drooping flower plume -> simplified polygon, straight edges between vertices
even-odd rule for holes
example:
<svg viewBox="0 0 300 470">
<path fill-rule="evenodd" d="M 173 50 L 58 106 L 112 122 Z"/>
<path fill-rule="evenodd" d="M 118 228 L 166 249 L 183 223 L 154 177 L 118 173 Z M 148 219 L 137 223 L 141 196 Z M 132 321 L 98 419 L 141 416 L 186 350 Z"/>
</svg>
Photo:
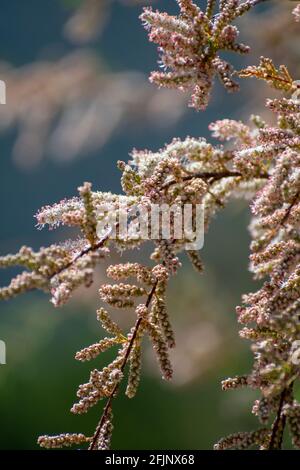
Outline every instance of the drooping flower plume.
<svg viewBox="0 0 300 470">
<path fill-rule="evenodd" d="M 250 0 L 241 3 L 239 0 L 219 1 L 219 12 L 215 12 L 216 1 L 208 1 L 205 12 L 191 0 L 177 0 L 180 11 L 179 16 L 174 16 L 147 8 L 144 9 L 141 19 L 145 27 L 149 32 L 149 40 L 158 45 L 160 57 L 161 72 L 152 72 L 150 80 L 161 87 L 175 88 L 184 91 L 188 90 L 192 93 L 190 105 L 197 109 L 205 109 L 208 103 L 213 84 L 214 78 L 218 77 L 227 91 L 231 92 L 239 90 L 239 86 L 234 77 L 235 73 L 234 67 L 222 57 L 222 52 L 230 52 L 242 54 L 249 53 L 250 47 L 238 41 L 239 30 L 232 23 L 249 10 L 257 3 Z"/>
</svg>

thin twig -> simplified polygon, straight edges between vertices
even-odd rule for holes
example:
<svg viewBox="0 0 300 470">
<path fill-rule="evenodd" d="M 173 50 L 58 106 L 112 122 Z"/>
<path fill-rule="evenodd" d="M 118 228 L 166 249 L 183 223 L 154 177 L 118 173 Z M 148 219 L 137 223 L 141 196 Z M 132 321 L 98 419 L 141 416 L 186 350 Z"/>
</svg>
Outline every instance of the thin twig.
<svg viewBox="0 0 300 470">
<path fill-rule="evenodd" d="M 89 449 L 90 450 L 95 450 L 100 434 L 102 427 L 106 420 L 109 411 L 110 411 L 113 399 L 115 395 L 118 390 L 120 384 L 118 382 L 113 389 L 110 395 L 107 400 L 106 404 L 103 410 L 102 415 L 98 424 L 91 443 Z M 143 319 L 142 317 L 139 317 L 136 322 L 133 333 L 127 348 L 124 357 L 121 367 L 121 372 L 123 372 L 127 363 L 137 335 L 139 329 Z M 156 281 L 153 285 L 151 290 L 147 298 L 146 307 L 150 307 L 149 306 L 155 293 L 157 287 L 158 281 Z"/>
<path fill-rule="evenodd" d="M 286 416 L 282 414 L 283 407 L 289 396 L 292 390 L 293 386 L 293 381 L 291 385 L 283 390 L 280 396 L 280 400 L 277 412 L 276 418 L 273 425 L 272 430 L 271 438 L 270 439 L 269 450 L 281 450 L 284 433 L 286 422 Z"/>
<path fill-rule="evenodd" d="M 231 171 L 227 170 L 229 171 L 217 172 L 200 172 L 188 175 L 183 177 L 181 181 L 189 181 L 195 178 L 198 178 L 206 180 L 208 179 L 212 179 L 212 182 L 217 181 L 223 178 L 234 177 L 243 177 L 242 173 L 235 171 Z M 170 180 L 162 185 L 162 189 L 167 189 L 171 186 L 175 184 L 180 183 L 180 181 L 174 180 Z M 259 178 L 265 179 L 269 178 L 269 174 L 265 173 L 259 175 Z"/>
<path fill-rule="evenodd" d="M 275 75 L 274 75 L 267 74 L 263 76 L 263 79 L 268 79 L 272 80 L 277 81 L 291 85 L 292 85 L 291 81 L 284 79 Z M 262 78 L 261 74 L 259 72 L 255 72 L 248 74 L 249 73 L 244 74 L 245 70 L 244 69 L 238 72 L 237 71 L 237 75 L 242 78 L 246 78 L 250 76 L 250 78 L 256 77 L 257 78 Z M 246 71 L 247 73 L 247 68 Z"/>
<path fill-rule="evenodd" d="M 252 6 L 254 7 L 255 6 L 259 4 L 260 3 L 262 3 L 267 1 L 269 0 L 252 0 L 251 5 Z"/>
<path fill-rule="evenodd" d="M 65 270 L 69 268 L 79 259 L 83 256 L 98 249 L 103 247 L 108 240 L 110 235 L 111 235 L 111 229 L 94 245 L 90 245 L 84 249 L 79 253 L 71 260 L 54 273 L 50 275 L 48 279 L 50 280 L 57 275 L 62 273 Z"/>
<path fill-rule="evenodd" d="M 284 425 L 285 427 L 285 421 L 283 422 L 282 418 L 286 418 L 281 416 L 282 414 L 282 410 L 285 400 L 286 393 L 286 389 L 283 389 L 285 390 L 281 393 L 279 405 L 277 412 L 276 418 L 273 425 L 272 430 L 271 438 L 270 439 L 269 450 L 280 449 L 282 444 Z M 277 436 L 280 430 L 281 436 Z"/>
</svg>

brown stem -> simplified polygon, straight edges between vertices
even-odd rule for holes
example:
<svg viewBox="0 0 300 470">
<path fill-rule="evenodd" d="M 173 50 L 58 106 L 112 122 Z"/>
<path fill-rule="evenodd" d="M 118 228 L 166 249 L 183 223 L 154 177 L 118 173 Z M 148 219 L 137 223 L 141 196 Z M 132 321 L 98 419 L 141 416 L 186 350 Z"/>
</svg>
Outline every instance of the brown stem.
<svg viewBox="0 0 300 470">
<path fill-rule="evenodd" d="M 106 420 L 109 411 L 110 411 L 113 399 L 119 387 L 119 382 L 114 387 L 110 395 L 107 400 L 106 404 L 103 410 L 102 415 L 98 424 L 90 445 L 89 450 L 95 450 L 100 434 L 102 427 Z M 123 361 L 121 367 L 121 372 L 123 372 L 127 363 L 137 335 L 139 329 L 143 319 L 144 318 L 140 317 L 136 321 L 133 333 L 125 353 Z M 149 306 L 155 293 L 157 287 L 158 281 L 156 281 L 153 286 L 147 298 L 146 307 L 150 307 Z"/>
<path fill-rule="evenodd" d="M 291 82 L 285 79 L 284 79 L 281 77 L 270 75 L 266 75 L 265 78 L 268 78 L 273 79 L 277 81 L 280 81 L 287 84 L 291 85 Z"/>
<path fill-rule="evenodd" d="M 231 171 L 227 170 L 229 171 L 217 172 L 200 172 L 188 175 L 183 177 L 181 181 L 189 181 L 195 178 L 200 178 L 206 180 L 211 179 L 213 183 L 214 182 L 219 180 L 223 178 L 234 177 L 242 177 L 243 175 L 242 173 L 235 171 Z M 162 189 L 167 189 L 171 186 L 178 183 L 178 181 L 176 180 L 170 180 L 162 185 Z M 267 173 L 259 174 L 259 178 L 266 179 L 270 177 Z"/>
<path fill-rule="evenodd" d="M 259 5 L 257 4 L 262 3 L 267 1 L 269 0 L 252 0 L 251 5 L 254 6 Z"/>
<path fill-rule="evenodd" d="M 111 231 L 110 229 L 96 244 L 92 245 L 89 246 L 76 255 L 75 257 L 59 269 L 49 276 L 49 281 L 54 277 L 59 274 L 63 272 L 65 270 L 69 268 L 79 259 L 83 256 L 87 254 L 103 247 L 110 237 Z"/>
<path fill-rule="evenodd" d="M 285 400 L 287 389 L 283 389 L 285 390 L 281 393 L 279 405 L 277 413 L 276 418 L 273 424 L 271 437 L 270 439 L 269 450 L 276 450 L 274 449 L 280 450 L 282 445 L 283 436 L 285 425 L 285 420 L 286 420 L 285 416 L 282 416 L 282 410 Z"/>
<path fill-rule="evenodd" d="M 49 276 L 49 280 L 61 273 L 65 270 L 69 268 L 79 259 L 83 256 L 98 249 L 103 247 L 108 240 L 111 234 L 111 229 L 95 244 L 89 246 L 76 255 L 75 257 L 59 269 Z M 195 178 L 201 178 L 205 180 L 211 180 L 211 182 L 217 181 L 223 178 L 230 177 L 240 177 L 244 176 L 239 172 L 233 171 L 225 171 L 221 172 L 200 172 L 188 175 L 183 177 L 181 181 L 189 181 Z M 167 189 L 178 182 L 176 180 L 172 180 L 162 185 L 162 189 Z M 259 175 L 260 178 L 267 178 L 270 176 L 267 173 Z M 118 229 L 118 225 L 117 223 L 115 229 Z"/>
<path fill-rule="evenodd" d="M 291 394 L 293 387 L 293 382 L 291 385 L 284 389 L 281 394 L 278 408 L 275 420 L 272 427 L 272 432 L 269 445 L 269 450 L 281 450 L 284 433 L 286 422 L 286 416 L 282 414 L 284 404 L 287 402 Z"/>
<path fill-rule="evenodd" d="M 263 75 L 263 79 L 268 79 L 281 82 L 290 85 L 292 85 L 291 81 L 287 80 L 282 78 L 277 75 L 265 74 L 267 75 Z M 244 70 L 242 70 L 239 72 L 236 73 L 242 78 L 248 78 L 249 76 L 251 77 L 262 78 L 261 73 L 258 73 L 260 72 L 254 70 L 253 73 L 247 73 L 247 69 L 246 68 L 246 72 L 244 75 Z"/>
</svg>

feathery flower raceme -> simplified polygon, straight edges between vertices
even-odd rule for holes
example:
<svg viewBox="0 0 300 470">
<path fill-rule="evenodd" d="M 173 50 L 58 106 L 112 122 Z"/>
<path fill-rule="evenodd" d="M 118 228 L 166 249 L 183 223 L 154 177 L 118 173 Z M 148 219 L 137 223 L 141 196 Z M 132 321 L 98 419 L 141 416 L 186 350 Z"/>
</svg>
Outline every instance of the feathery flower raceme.
<svg viewBox="0 0 300 470">
<path fill-rule="evenodd" d="M 257 431 L 251 432 L 242 432 L 230 435 L 227 437 L 221 440 L 214 446 L 215 450 L 225 450 L 233 448 L 243 450 L 253 446 L 260 445 L 262 449 L 265 444 L 267 444 L 270 433 L 268 430 L 263 428 Z"/>
<path fill-rule="evenodd" d="M 63 447 L 67 447 L 81 444 L 90 442 L 92 439 L 82 434 L 62 434 L 57 436 L 40 436 L 38 440 L 39 445 L 44 448 L 51 449 L 55 449 Z"/>
</svg>

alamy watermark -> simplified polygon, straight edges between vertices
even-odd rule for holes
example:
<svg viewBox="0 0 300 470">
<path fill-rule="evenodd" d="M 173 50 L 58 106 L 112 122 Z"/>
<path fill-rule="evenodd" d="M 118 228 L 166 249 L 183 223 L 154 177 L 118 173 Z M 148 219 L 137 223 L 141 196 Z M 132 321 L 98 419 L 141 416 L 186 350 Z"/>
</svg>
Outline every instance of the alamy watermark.
<svg viewBox="0 0 300 470">
<path fill-rule="evenodd" d="M 0 340 L 0 365 L 2 365 L 6 364 L 6 345 L 4 341 Z"/>
<path fill-rule="evenodd" d="M 100 238 L 109 233 L 110 238 L 124 241 L 137 240 L 149 240 L 184 241 L 184 246 L 186 250 L 198 250 L 202 248 L 204 243 L 204 204 L 174 204 L 170 205 L 166 204 L 137 204 L 131 205 L 121 204 L 117 209 L 115 204 L 106 203 L 97 212 L 97 236 Z"/>
</svg>

